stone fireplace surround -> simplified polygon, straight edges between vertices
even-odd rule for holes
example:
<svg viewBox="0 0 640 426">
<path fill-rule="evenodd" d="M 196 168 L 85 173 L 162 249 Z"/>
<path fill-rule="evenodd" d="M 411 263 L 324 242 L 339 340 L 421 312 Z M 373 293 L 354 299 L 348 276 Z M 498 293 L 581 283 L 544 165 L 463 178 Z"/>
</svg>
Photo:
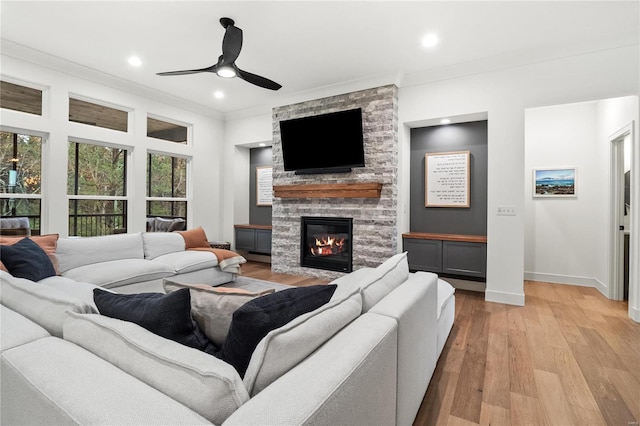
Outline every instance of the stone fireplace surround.
<svg viewBox="0 0 640 426">
<path fill-rule="evenodd" d="M 394 85 L 390 85 L 274 108 L 272 112 L 273 122 L 273 186 L 316 184 L 342 184 L 381 183 L 382 187 L 379 198 L 346 197 L 342 198 L 281 198 L 275 195 L 272 205 L 272 271 L 277 272 L 331 279 L 339 278 L 343 273 L 300 266 L 300 229 L 302 216 L 353 218 L 353 269 L 376 266 L 397 253 L 397 216 L 398 122 L 398 88 Z M 365 168 L 353 168 L 351 173 L 308 175 L 297 175 L 293 172 L 284 172 L 279 121 L 344 110 L 362 107 L 365 157 Z"/>
</svg>

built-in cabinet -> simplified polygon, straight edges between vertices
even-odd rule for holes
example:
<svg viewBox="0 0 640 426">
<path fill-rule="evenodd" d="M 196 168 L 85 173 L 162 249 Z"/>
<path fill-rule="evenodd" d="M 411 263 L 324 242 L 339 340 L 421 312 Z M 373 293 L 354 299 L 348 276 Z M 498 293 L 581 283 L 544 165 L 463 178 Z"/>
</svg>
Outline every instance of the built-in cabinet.
<svg viewBox="0 0 640 426">
<path fill-rule="evenodd" d="M 407 252 L 409 268 L 414 271 L 425 271 L 456 276 L 482 278 L 486 278 L 486 236 L 477 236 L 450 234 L 442 234 L 411 232 L 403 234 L 403 249 Z"/>
<path fill-rule="evenodd" d="M 235 225 L 235 248 L 238 250 L 246 250 L 250 252 L 271 255 L 271 248 L 272 230 L 270 225 L 254 225 L 248 224 L 246 225 Z"/>
</svg>

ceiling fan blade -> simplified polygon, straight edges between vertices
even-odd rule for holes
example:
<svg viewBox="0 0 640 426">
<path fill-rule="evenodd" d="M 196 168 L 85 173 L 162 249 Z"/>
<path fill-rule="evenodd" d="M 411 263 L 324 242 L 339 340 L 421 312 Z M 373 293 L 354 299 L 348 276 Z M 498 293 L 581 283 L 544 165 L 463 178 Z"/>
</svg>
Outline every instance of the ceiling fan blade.
<svg viewBox="0 0 640 426">
<path fill-rule="evenodd" d="M 264 77 L 241 70 L 237 67 L 235 67 L 238 77 L 248 82 L 261 87 L 272 90 L 279 90 L 282 86 L 275 82 Z"/>
<path fill-rule="evenodd" d="M 157 75 L 164 76 L 183 75 L 194 74 L 204 72 L 211 72 L 215 73 L 217 66 L 218 65 L 214 65 L 212 66 L 200 69 L 190 70 L 172 71 L 168 72 L 163 72 L 157 73 Z"/>
<path fill-rule="evenodd" d="M 226 29 L 222 44 L 222 54 L 223 58 L 222 65 L 232 64 L 238 57 L 242 48 L 243 34 L 241 29 L 231 24 L 229 24 Z"/>
</svg>

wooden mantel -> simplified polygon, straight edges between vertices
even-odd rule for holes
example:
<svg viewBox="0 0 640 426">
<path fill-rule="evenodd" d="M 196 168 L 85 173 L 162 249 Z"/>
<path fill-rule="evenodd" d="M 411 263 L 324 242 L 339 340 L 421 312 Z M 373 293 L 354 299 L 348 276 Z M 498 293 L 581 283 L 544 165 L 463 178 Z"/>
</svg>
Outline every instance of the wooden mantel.
<svg viewBox="0 0 640 426">
<path fill-rule="evenodd" d="M 337 184 L 307 184 L 285 185 L 279 185 L 273 187 L 275 197 L 284 198 L 380 198 L 383 183 L 339 183 Z"/>
</svg>

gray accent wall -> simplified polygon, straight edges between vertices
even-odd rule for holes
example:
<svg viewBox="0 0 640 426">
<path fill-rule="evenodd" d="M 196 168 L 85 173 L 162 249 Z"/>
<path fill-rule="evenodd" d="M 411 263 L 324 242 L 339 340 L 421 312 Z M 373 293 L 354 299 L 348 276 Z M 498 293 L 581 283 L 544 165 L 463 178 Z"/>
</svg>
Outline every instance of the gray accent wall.
<svg viewBox="0 0 640 426">
<path fill-rule="evenodd" d="M 256 167 L 263 166 L 272 166 L 273 162 L 272 157 L 272 147 L 265 147 L 263 148 L 254 148 L 250 149 L 250 189 L 249 194 L 250 198 L 249 207 L 249 218 L 250 224 L 267 225 L 272 225 L 272 206 L 257 206 L 256 199 Z"/>
<path fill-rule="evenodd" d="M 472 122 L 411 129 L 410 190 L 410 231 L 415 232 L 440 233 L 475 235 L 487 235 L 487 153 L 488 149 L 487 121 Z M 425 153 L 431 153 L 470 150 L 470 208 L 425 207 Z"/>
</svg>

